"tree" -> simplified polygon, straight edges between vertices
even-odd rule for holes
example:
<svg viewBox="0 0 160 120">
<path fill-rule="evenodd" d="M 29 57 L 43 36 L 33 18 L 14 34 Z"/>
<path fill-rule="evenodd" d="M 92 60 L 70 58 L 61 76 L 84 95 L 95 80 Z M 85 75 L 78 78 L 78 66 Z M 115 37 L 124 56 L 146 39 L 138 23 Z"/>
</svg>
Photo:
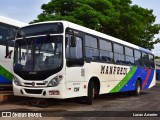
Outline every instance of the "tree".
<svg viewBox="0 0 160 120">
<path fill-rule="evenodd" d="M 160 59 L 160 56 L 155 56 L 155 59 Z"/>
<path fill-rule="evenodd" d="M 154 35 L 159 33 L 160 28 L 160 24 L 155 24 L 155 18 L 156 18 L 153 14 L 153 10 L 145 9 L 136 5 L 132 5 L 132 4 L 131 0 L 52 0 L 47 4 L 43 4 L 41 8 L 43 9 L 43 13 L 40 14 L 36 20 L 32 21 L 33 22 L 47 21 L 54 20 L 65 20 L 76 23 L 89 28 L 96 30 L 123 40 L 140 46 L 149 49 L 153 49 L 153 45 L 159 42 L 160 42 L 160 40 L 158 39 L 154 39 Z"/>
</svg>

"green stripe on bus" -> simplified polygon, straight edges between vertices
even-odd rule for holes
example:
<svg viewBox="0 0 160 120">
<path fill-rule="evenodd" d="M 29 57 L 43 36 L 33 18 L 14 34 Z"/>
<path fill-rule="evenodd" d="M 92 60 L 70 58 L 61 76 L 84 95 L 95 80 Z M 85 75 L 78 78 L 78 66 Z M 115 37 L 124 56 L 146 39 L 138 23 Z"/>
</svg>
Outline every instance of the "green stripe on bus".
<svg viewBox="0 0 160 120">
<path fill-rule="evenodd" d="M 119 92 L 125 84 L 129 81 L 136 71 L 137 69 L 137 67 L 132 67 L 132 71 L 131 69 L 130 72 L 117 84 L 109 93 Z"/>
<path fill-rule="evenodd" d="M 1 75 L 9 80 L 12 80 L 13 78 L 13 74 L 11 73 L 3 67 L 0 65 L 0 75 Z"/>
</svg>

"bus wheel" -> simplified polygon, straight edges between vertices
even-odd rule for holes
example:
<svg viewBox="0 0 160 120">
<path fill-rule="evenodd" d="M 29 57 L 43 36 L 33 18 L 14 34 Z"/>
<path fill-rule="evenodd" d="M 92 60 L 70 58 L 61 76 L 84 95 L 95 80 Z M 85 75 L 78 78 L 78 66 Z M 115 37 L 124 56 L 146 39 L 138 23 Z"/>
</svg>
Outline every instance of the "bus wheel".
<svg viewBox="0 0 160 120">
<path fill-rule="evenodd" d="M 92 103 L 94 96 L 95 92 L 94 83 L 91 81 L 90 80 L 88 87 L 88 94 L 86 98 L 86 102 L 88 105 L 92 105 Z"/>
<path fill-rule="evenodd" d="M 138 95 L 136 96 L 140 95 L 141 91 L 141 84 L 140 80 L 137 80 L 136 84 L 135 95 Z"/>
</svg>

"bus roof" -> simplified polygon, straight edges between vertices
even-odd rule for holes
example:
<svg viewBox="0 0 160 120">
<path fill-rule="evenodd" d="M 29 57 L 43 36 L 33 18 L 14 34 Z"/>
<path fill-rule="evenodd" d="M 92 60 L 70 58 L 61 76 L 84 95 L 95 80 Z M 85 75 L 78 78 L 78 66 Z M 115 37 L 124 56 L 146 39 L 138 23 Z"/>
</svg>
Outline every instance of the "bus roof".
<svg viewBox="0 0 160 120">
<path fill-rule="evenodd" d="M 2 23 L 10 25 L 17 27 L 22 27 L 29 24 L 25 23 L 24 23 L 13 19 L 2 16 L 0 16 L 0 23 Z"/>
<path fill-rule="evenodd" d="M 153 54 L 153 52 L 149 50 L 138 46 L 133 44 L 119 39 L 105 34 L 91 29 L 78 25 L 70 22 L 68 22 L 68 25 L 70 28 L 74 28 L 80 31 L 82 31 L 86 33 L 90 34 L 90 33 L 96 36 L 98 36 L 105 39 L 118 43 L 123 45 L 127 45 L 126 46 L 134 48 L 148 53 Z"/>
<path fill-rule="evenodd" d="M 62 22 L 64 25 L 79 31 L 82 31 L 89 34 L 92 34 L 99 37 L 115 42 L 123 45 L 137 49 L 143 51 L 147 53 L 154 54 L 153 52 L 149 50 L 133 44 L 119 39 L 105 34 L 91 29 L 86 27 L 84 27 L 74 23 L 66 21 L 44 21 L 46 22 L 41 22 L 28 25 L 25 26 L 27 26 L 39 24 L 51 23 L 58 22 Z"/>
</svg>

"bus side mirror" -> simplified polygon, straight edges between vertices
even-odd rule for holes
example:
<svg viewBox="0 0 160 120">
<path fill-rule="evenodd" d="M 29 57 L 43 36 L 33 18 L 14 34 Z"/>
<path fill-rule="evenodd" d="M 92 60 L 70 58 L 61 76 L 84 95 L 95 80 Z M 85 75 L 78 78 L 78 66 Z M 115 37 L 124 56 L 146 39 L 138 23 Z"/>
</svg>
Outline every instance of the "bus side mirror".
<svg viewBox="0 0 160 120">
<path fill-rule="evenodd" d="M 76 38 L 73 34 L 71 37 L 71 47 L 76 47 Z"/>
</svg>

